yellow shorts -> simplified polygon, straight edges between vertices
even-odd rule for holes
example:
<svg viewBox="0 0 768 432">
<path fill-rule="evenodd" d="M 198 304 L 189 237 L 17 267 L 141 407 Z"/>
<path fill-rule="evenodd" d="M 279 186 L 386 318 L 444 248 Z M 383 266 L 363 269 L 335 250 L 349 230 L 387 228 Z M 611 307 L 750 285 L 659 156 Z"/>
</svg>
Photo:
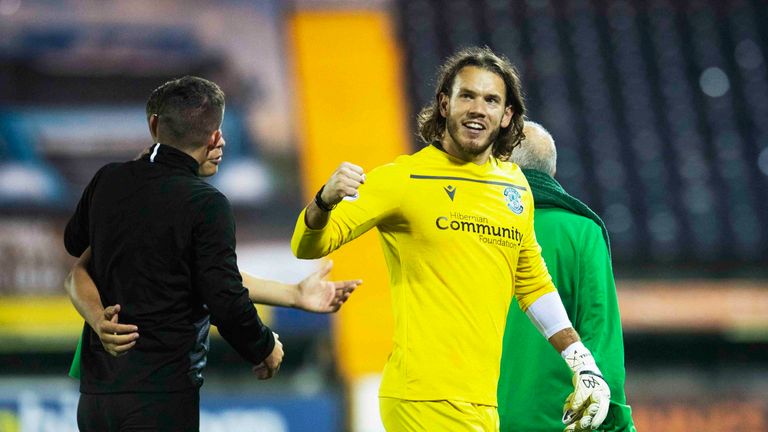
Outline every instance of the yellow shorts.
<svg viewBox="0 0 768 432">
<path fill-rule="evenodd" d="M 392 398 L 380 397 L 380 413 L 383 424 L 387 432 L 498 432 L 500 427 L 497 407 L 449 400 L 433 401 L 415 401 Z"/>
</svg>

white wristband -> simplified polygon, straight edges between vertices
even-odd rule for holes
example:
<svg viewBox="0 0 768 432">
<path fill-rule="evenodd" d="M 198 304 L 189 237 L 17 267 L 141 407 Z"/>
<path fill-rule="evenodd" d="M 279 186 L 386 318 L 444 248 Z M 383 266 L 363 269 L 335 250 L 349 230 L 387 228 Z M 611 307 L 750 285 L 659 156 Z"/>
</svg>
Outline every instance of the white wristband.
<svg viewBox="0 0 768 432">
<path fill-rule="evenodd" d="M 548 339 L 556 333 L 566 328 L 572 327 L 571 323 L 557 291 L 542 295 L 528 307 L 526 314 L 534 325 L 544 337 Z"/>
<path fill-rule="evenodd" d="M 574 373 L 577 374 L 583 371 L 590 371 L 600 375 L 603 375 L 596 364 L 594 357 L 581 341 L 577 341 L 568 346 L 566 349 L 561 352 L 561 355 Z"/>
</svg>

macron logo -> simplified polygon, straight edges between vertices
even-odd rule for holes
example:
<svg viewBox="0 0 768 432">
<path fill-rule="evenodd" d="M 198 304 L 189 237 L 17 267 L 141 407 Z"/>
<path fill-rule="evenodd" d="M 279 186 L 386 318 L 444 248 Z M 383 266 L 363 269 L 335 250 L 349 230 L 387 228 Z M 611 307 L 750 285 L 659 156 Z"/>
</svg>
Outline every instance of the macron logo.
<svg viewBox="0 0 768 432">
<path fill-rule="evenodd" d="M 454 197 L 456 192 L 456 188 L 451 185 L 447 185 L 449 186 L 444 187 L 444 189 L 447 194 L 451 200 L 452 202 L 454 199 Z"/>
</svg>

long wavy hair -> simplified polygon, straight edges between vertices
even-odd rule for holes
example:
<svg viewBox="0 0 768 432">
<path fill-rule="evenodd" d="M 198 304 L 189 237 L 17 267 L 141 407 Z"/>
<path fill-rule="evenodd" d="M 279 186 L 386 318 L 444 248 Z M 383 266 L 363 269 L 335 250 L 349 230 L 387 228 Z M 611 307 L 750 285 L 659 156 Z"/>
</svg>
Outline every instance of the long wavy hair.
<svg viewBox="0 0 768 432">
<path fill-rule="evenodd" d="M 501 128 L 492 148 L 493 157 L 503 160 L 508 160 L 512 151 L 525 137 L 523 131 L 526 110 L 519 75 L 516 69 L 506 57 L 497 55 L 489 47 L 469 47 L 461 50 L 448 58 L 444 64 L 440 66 L 434 100 L 422 109 L 418 115 L 418 126 L 420 138 L 427 144 L 442 140 L 446 129 L 446 118 L 441 115 L 439 107 L 440 95 L 444 94 L 450 97 L 455 78 L 459 71 L 465 67 L 472 66 L 478 67 L 494 73 L 503 79 L 506 88 L 505 97 L 505 107 L 512 107 L 513 115 L 510 124 L 505 128 Z"/>
</svg>

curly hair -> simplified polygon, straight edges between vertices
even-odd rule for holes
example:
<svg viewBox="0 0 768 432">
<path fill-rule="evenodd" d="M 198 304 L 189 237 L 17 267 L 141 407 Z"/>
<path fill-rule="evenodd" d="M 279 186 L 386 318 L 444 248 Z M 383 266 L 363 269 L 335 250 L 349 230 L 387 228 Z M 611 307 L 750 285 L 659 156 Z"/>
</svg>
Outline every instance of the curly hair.
<svg viewBox="0 0 768 432">
<path fill-rule="evenodd" d="M 490 71 L 502 78 L 505 84 L 505 106 L 513 109 L 513 115 L 510 123 L 506 128 L 501 128 L 492 148 L 493 156 L 502 160 L 508 160 L 512 151 L 525 137 L 523 131 L 525 115 L 526 111 L 520 78 L 516 69 L 506 57 L 497 55 L 489 47 L 469 47 L 461 50 L 449 57 L 439 70 L 434 100 L 422 109 L 418 115 L 418 124 L 419 136 L 424 142 L 429 144 L 442 139 L 446 129 L 446 118 L 441 115 L 439 107 L 440 95 L 444 94 L 450 96 L 456 75 L 465 67 L 474 66 Z"/>
</svg>

